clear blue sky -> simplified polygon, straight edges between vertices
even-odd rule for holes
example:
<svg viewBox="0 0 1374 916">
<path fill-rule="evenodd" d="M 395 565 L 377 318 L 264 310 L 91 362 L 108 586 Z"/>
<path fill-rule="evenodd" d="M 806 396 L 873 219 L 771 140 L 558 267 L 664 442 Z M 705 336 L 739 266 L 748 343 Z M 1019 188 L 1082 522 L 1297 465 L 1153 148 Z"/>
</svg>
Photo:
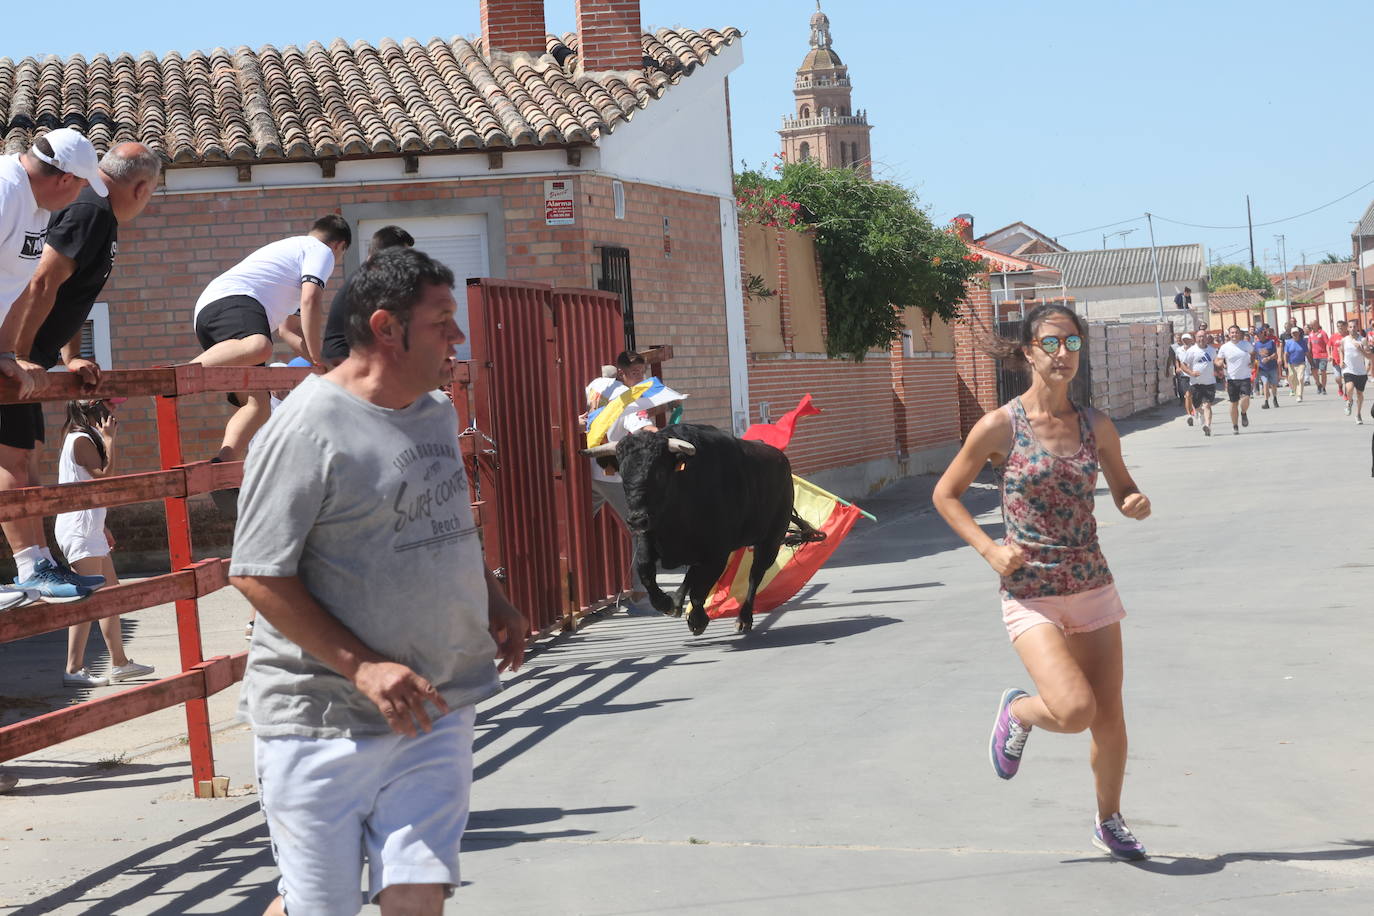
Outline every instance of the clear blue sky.
<svg viewBox="0 0 1374 916">
<path fill-rule="evenodd" d="M 1369 69 L 1366 40 L 1374 27 L 1374 5 L 1367 0 L 1312 0 L 1302 2 L 1207 0 L 1110 3 L 1062 0 L 1047 4 L 991 0 L 975 5 L 887 0 L 828 0 L 836 50 L 850 67 L 856 106 L 868 109 L 878 173 L 913 187 L 936 220 L 972 212 L 979 233 L 1021 219 L 1076 248 L 1102 247 L 1102 231 L 1138 229 L 1110 246 L 1148 244 L 1143 218 L 1105 230 L 1068 234 L 1152 212 L 1174 220 L 1217 226 L 1244 225 L 1246 193 L 1251 194 L 1257 223 L 1308 211 L 1374 180 L 1374 120 L 1361 110 Z M 410 0 L 402 3 L 239 0 L 208 7 L 154 0 L 122 5 L 78 0 L 56 16 L 11 16 L 0 34 L 0 57 L 298 43 L 341 36 L 349 40 L 464 35 L 478 32 L 478 0 Z M 758 163 L 777 150 L 779 119 L 791 109 L 791 76 L 807 50 L 808 22 L 815 0 L 643 0 L 644 24 L 744 29 L 746 61 L 731 79 L 736 158 Z M 1374 185 L 1310 216 L 1255 229 L 1256 258 L 1277 264 L 1276 233 L 1286 233 L 1289 264 L 1330 251 L 1349 254 L 1351 225 L 1374 197 Z M 1156 221 L 1157 243 L 1205 242 L 1210 252 L 1248 259 L 1245 229 L 1201 229 Z M 548 0 L 547 22 L 551 32 L 573 29 L 573 0 Z M 147 17 L 100 20 L 102 11 L 146 11 Z"/>
</svg>

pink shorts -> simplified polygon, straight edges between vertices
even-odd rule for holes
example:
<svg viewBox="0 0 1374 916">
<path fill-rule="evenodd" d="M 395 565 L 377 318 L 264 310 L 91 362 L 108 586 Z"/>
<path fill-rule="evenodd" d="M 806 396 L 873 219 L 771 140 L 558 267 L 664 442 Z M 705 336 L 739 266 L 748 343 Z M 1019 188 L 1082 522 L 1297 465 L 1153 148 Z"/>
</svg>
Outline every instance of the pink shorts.
<svg viewBox="0 0 1374 916">
<path fill-rule="evenodd" d="M 1089 632 L 1108 626 L 1124 618 L 1126 613 L 1114 583 L 1070 595 L 1020 599 L 1004 596 L 1002 603 L 1004 621 L 1013 642 L 1025 631 L 1039 624 L 1053 624 L 1066 635 Z"/>
</svg>

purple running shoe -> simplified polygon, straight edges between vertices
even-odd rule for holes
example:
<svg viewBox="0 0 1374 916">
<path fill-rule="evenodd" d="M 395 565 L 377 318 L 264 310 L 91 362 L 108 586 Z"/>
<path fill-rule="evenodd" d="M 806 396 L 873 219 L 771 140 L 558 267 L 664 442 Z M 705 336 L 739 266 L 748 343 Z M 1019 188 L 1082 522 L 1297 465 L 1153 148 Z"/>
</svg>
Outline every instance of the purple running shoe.
<svg viewBox="0 0 1374 916">
<path fill-rule="evenodd" d="M 1001 697 L 990 741 L 990 758 L 995 771 L 1001 779 L 1011 779 L 1018 771 L 1024 746 L 1031 728 L 1023 725 L 1010 713 L 1009 708 L 1012 702 L 1019 697 L 1028 695 L 1025 691 L 1015 688 L 1008 688 Z"/>
<path fill-rule="evenodd" d="M 1146 850 L 1137 838 L 1136 839 L 1118 812 L 1096 826 L 1092 842 L 1098 848 L 1108 853 L 1116 859 L 1126 861 L 1137 861 L 1147 858 Z"/>
</svg>

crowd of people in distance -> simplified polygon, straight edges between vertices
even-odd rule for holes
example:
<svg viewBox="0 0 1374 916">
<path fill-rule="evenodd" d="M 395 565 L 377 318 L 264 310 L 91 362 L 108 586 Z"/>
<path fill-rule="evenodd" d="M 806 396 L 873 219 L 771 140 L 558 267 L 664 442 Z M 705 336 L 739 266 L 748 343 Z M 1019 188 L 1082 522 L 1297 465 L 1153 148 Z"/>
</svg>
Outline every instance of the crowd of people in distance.
<svg viewBox="0 0 1374 916">
<path fill-rule="evenodd" d="M 1329 335 L 1316 320 L 1303 327 L 1291 317 L 1281 333 L 1258 319 L 1248 330 L 1233 324 L 1219 345 L 1213 331 L 1183 332 L 1171 344 L 1176 396 L 1190 427 L 1200 423 L 1204 436 L 1212 436 L 1213 407 L 1223 382 L 1234 436 L 1250 424 L 1248 413 L 1252 397 L 1258 395 L 1262 409 L 1277 409 L 1280 405 L 1279 389 L 1286 383 L 1291 400 L 1302 404 L 1309 382 L 1318 395 L 1327 395 L 1330 378 L 1335 377 L 1345 414 L 1363 426 L 1363 401 L 1374 345 L 1357 321 L 1338 320 L 1335 332 Z"/>
</svg>

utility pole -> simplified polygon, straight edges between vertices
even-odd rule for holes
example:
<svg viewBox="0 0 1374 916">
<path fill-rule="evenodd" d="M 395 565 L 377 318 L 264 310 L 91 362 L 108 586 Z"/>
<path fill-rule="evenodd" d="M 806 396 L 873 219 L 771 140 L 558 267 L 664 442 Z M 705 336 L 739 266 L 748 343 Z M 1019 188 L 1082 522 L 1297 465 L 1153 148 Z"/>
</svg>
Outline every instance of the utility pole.
<svg viewBox="0 0 1374 916">
<path fill-rule="evenodd" d="M 1146 217 L 1149 228 L 1152 266 L 1160 320 L 1163 321 L 1165 317 L 1160 280 L 1158 262 L 1153 231 L 1152 216 L 1148 211 Z"/>
<path fill-rule="evenodd" d="M 1360 252 L 1355 258 L 1355 267 L 1356 277 L 1359 281 L 1360 300 L 1355 307 L 1355 312 L 1363 319 L 1364 315 L 1364 232 L 1360 233 Z M 1363 325 L 1363 320 L 1359 323 Z"/>
<path fill-rule="evenodd" d="M 1253 272 L 1255 268 L 1255 263 L 1253 233 L 1253 227 L 1250 198 L 1248 194 L 1246 195 L 1247 209 L 1247 224 L 1249 236 L 1250 262 L 1251 271 Z"/>
<path fill-rule="evenodd" d="M 1280 258 L 1283 283 L 1284 297 L 1284 304 L 1291 309 L 1291 304 L 1289 292 L 1289 288 L 1288 275 L 1286 263 L 1286 237 L 1282 234 L 1274 236 L 1280 247 Z"/>
</svg>

